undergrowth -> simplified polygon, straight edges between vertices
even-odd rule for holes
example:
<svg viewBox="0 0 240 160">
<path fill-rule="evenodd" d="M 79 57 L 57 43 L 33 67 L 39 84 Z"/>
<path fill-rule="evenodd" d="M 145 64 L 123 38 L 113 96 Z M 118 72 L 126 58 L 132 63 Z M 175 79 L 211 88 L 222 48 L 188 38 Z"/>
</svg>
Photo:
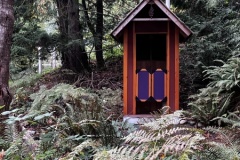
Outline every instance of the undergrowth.
<svg viewBox="0 0 240 160">
<path fill-rule="evenodd" d="M 45 86 L 41 86 L 39 91 L 30 95 L 28 100 L 29 104 L 22 107 L 20 105 L 20 101 L 25 101 L 21 96 L 15 97 L 15 102 L 12 104 L 19 104 L 10 111 L 3 112 L 3 115 L 8 115 L 6 133 L 5 131 L 6 137 L 2 137 L 2 141 L 8 141 L 10 144 L 3 149 L 6 149 L 5 154 L 5 159 L 28 159 L 32 157 L 39 159 L 52 159 L 56 157 L 64 159 L 68 159 L 69 156 L 82 159 L 89 158 L 91 159 L 98 147 L 111 146 L 115 145 L 120 142 L 120 137 L 116 135 L 116 130 L 112 124 L 112 120 L 117 118 L 121 115 L 115 115 L 119 113 L 111 110 L 121 110 L 121 106 L 122 102 L 121 97 L 121 90 L 113 90 L 105 88 L 101 90 L 95 91 L 91 89 L 77 88 L 72 85 L 61 83 L 48 90 Z M 28 96 L 23 92 L 19 91 L 19 94 L 26 98 Z"/>
<path fill-rule="evenodd" d="M 136 128 L 126 122 L 122 122 L 121 116 L 122 108 L 122 90 L 118 87 L 111 89 L 106 87 L 100 88 L 110 82 L 114 79 L 104 79 L 100 85 L 96 85 L 97 80 L 90 79 L 86 81 L 79 76 L 75 85 L 80 86 L 86 83 L 89 88 L 78 87 L 64 83 L 60 83 L 56 85 L 53 81 L 50 85 L 42 85 L 40 76 L 36 75 L 29 79 L 16 81 L 12 86 L 16 91 L 12 105 L 12 109 L 1 114 L 8 117 L 6 121 L 6 128 L 0 128 L 5 131 L 3 137 L 0 137 L 0 149 L 4 149 L 5 159 L 54 159 L 56 158 L 64 160 L 71 159 L 104 159 L 108 160 L 120 159 L 125 160 L 144 159 L 165 160 L 169 159 L 188 160 L 213 160 L 217 159 L 222 160 L 235 160 L 240 159 L 239 152 L 239 125 L 240 116 L 239 115 L 239 58 L 235 56 L 230 59 L 220 67 L 211 66 L 205 69 L 206 78 L 211 81 L 208 86 L 202 89 L 196 94 L 192 96 L 189 105 L 192 111 L 178 111 L 168 115 L 169 107 L 164 107 L 153 115 L 155 119 Z M 183 116 L 185 120 L 193 120 L 206 126 L 215 125 L 228 126 L 224 128 L 211 127 L 199 128 L 186 124 L 181 126 L 178 118 Z M 36 86 L 35 82 L 38 83 L 34 90 L 25 89 L 29 86 Z M 45 78 L 52 80 L 47 74 Z"/>
<path fill-rule="evenodd" d="M 240 159 L 239 150 L 239 142 L 235 140 L 238 138 L 233 136 L 230 131 L 222 128 L 210 127 L 201 129 L 186 125 L 180 125 L 176 122 L 176 118 L 179 113 L 181 114 L 183 112 L 179 111 L 172 114 L 162 115 L 161 117 L 148 123 L 143 124 L 140 129 L 136 131 L 131 133 L 123 138 L 124 142 L 120 145 L 112 149 L 108 150 L 104 150 L 96 154 L 94 158 L 98 160 L 119 160 L 117 159 L 126 160 L 133 160 L 137 159 L 152 160 L 212 160 L 216 159 L 221 160 L 235 160 Z M 214 135 L 216 137 L 210 137 Z"/>
<path fill-rule="evenodd" d="M 206 79 L 210 80 L 210 82 L 206 88 L 199 89 L 199 93 L 194 95 L 190 96 L 191 101 L 189 105 L 191 109 L 188 113 L 192 118 L 206 125 L 218 125 L 216 117 L 221 117 L 223 116 L 228 117 L 228 112 L 239 111 L 239 107 L 240 95 L 239 97 L 240 89 L 240 63 L 240 59 L 237 55 L 230 58 L 225 62 L 218 60 L 219 63 L 222 63 L 222 66 L 213 66 L 207 67 L 205 71 L 204 71 Z"/>
</svg>

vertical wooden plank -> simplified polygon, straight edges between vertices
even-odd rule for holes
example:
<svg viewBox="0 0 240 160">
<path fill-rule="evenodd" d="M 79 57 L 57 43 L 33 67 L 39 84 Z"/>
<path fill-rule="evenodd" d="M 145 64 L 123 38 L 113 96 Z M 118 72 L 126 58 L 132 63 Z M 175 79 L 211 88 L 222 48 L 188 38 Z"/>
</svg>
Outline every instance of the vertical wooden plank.
<svg viewBox="0 0 240 160">
<path fill-rule="evenodd" d="M 175 110 L 179 110 L 179 29 L 176 25 L 175 28 Z"/>
<path fill-rule="evenodd" d="M 166 88 L 166 92 L 167 100 L 166 105 L 169 106 L 170 106 L 170 93 L 169 95 L 170 87 L 170 82 L 169 84 L 170 80 L 169 82 L 170 78 L 170 30 L 169 21 L 168 23 L 166 40 L 167 44 L 166 42 L 167 47 L 166 45 L 167 49 L 166 47 L 167 54 L 166 52 L 167 56 L 166 54 L 166 67 L 167 71 L 166 80 L 166 86 L 165 84 Z"/>
<path fill-rule="evenodd" d="M 168 25 L 170 25 L 169 29 L 170 33 L 170 47 L 169 45 L 170 53 L 170 72 L 169 70 L 170 78 L 169 80 L 170 86 L 169 90 L 170 94 L 169 101 L 170 107 L 172 111 L 175 111 L 175 88 L 176 90 L 175 85 L 175 24 L 173 22 L 169 22 L 170 24 Z"/>
<path fill-rule="evenodd" d="M 167 89 L 167 83 L 168 85 L 167 76 L 168 76 L 165 72 L 164 79 L 164 84 L 165 82 L 164 87 L 164 97 L 168 97 L 167 92 L 168 94 Z M 167 103 L 164 105 L 169 105 Z M 168 102 L 168 101 L 167 100 L 167 102 Z"/>
<path fill-rule="evenodd" d="M 133 36 L 133 76 L 134 74 L 133 79 L 133 87 L 134 85 L 133 92 L 133 98 L 132 96 L 133 100 L 133 113 L 135 116 L 136 112 L 136 86 L 137 88 L 136 83 L 136 37 L 135 26 L 135 22 L 133 22 L 133 34 L 132 32 Z"/>
<path fill-rule="evenodd" d="M 139 76 L 140 75 L 136 74 L 136 96 L 138 96 L 139 92 L 139 86 L 138 88 L 139 84 Z"/>
<path fill-rule="evenodd" d="M 128 55 L 127 62 L 128 60 L 127 69 L 127 87 L 127 114 L 130 115 L 134 113 L 134 104 L 135 98 L 133 102 L 134 92 L 134 84 L 135 86 L 133 79 L 134 81 L 135 74 L 132 73 L 134 73 L 133 56 L 133 24 L 131 21 L 128 26 Z"/>
<path fill-rule="evenodd" d="M 124 43 L 123 48 L 124 52 L 123 57 L 123 100 L 124 104 L 122 105 L 124 105 L 123 110 L 123 114 L 126 115 L 127 115 L 127 107 L 128 105 L 127 100 L 128 95 L 127 92 L 128 94 L 127 90 L 128 82 L 127 78 L 128 64 L 128 28 L 125 28 L 124 33 Z"/>
<path fill-rule="evenodd" d="M 152 73 L 151 75 L 148 71 L 149 75 L 149 80 L 148 78 L 149 86 L 149 90 L 148 91 L 149 97 L 153 95 L 152 92 L 153 88 L 152 90 L 153 86 L 152 83 L 153 85 L 152 80 Z"/>
<path fill-rule="evenodd" d="M 153 87 L 153 84 L 154 84 L 154 77 L 153 74 L 150 75 L 150 83 L 151 85 L 149 86 L 151 90 L 150 92 L 150 96 L 154 97 L 154 87 Z M 152 85 L 152 86 L 151 86 Z"/>
</svg>

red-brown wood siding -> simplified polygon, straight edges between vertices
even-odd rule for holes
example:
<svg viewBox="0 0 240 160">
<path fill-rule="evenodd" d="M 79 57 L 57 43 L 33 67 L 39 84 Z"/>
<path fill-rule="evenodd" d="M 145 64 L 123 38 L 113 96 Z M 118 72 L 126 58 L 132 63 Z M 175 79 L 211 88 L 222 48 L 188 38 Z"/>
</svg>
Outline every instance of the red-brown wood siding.
<svg viewBox="0 0 240 160">
<path fill-rule="evenodd" d="M 169 75 L 171 69 L 170 68 L 170 38 L 169 25 L 169 21 L 168 23 L 168 30 L 166 40 L 167 41 L 166 46 L 167 51 L 166 64 L 167 73 L 166 80 L 166 92 L 167 100 L 166 105 L 169 106 L 170 106 L 169 101 L 170 94 L 169 91 L 170 86 L 169 81 L 170 78 Z"/>
<path fill-rule="evenodd" d="M 135 22 L 133 22 L 133 28 L 132 26 L 133 30 L 133 35 L 132 33 L 133 39 L 133 74 L 132 72 L 133 76 L 133 98 L 132 96 L 133 100 L 133 113 L 135 116 L 136 112 L 136 86 L 137 88 L 136 83 L 136 37 L 135 26 Z"/>
<path fill-rule="evenodd" d="M 169 96 L 168 98 L 170 107 L 173 112 L 175 109 L 175 27 L 174 23 L 170 22 L 169 24 L 170 40 L 170 70 L 169 75 L 170 73 L 169 78 L 170 76 L 169 81 L 170 81 Z"/>
<path fill-rule="evenodd" d="M 128 104 L 127 109 L 127 114 L 133 114 L 133 98 L 134 94 L 133 96 L 134 91 L 133 76 L 134 76 L 133 73 L 133 46 L 134 48 L 133 43 L 133 23 L 130 23 L 128 26 L 128 58 L 127 62 L 128 60 L 128 64 L 127 79 L 128 79 L 127 82 L 128 86 L 127 84 L 128 95 L 127 100 Z"/>
<path fill-rule="evenodd" d="M 127 87 L 128 89 L 127 84 L 127 76 L 128 60 L 128 30 L 129 29 L 125 28 L 124 33 L 124 43 L 123 47 L 124 51 L 123 60 L 123 103 L 124 101 L 123 107 L 123 111 L 124 115 L 127 115 L 128 101 L 127 103 L 128 92 Z"/>
<path fill-rule="evenodd" d="M 179 29 L 176 25 L 175 28 L 175 110 L 179 110 Z"/>
<path fill-rule="evenodd" d="M 160 21 L 154 22 L 156 21 L 143 21 L 141 22 L 135 22 L 135 31 L 136 33 L 143 32 L 153 33 L 154 32 L 159 32 L 166 33 L 167 31 L 167 23 L 169 22 Z"/>
</svg>

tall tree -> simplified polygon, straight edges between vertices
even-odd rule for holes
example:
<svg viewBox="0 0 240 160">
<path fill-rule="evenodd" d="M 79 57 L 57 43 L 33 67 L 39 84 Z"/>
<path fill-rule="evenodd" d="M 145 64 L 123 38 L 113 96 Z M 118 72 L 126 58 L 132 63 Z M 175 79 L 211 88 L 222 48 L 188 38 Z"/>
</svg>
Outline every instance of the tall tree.
<svg viewBox="0 0 240 160">
<path fill-rule="evenodd" d="M 87 25 L 94 38 L 94 43 L 96 55 L 97 65 L 98 68 L 100 68 L 104 67 L 103 50 L 103 14 L 103 1 L 101 0 L 96 0 L 96 11 L 97 9 L 96 17 L 96 21 L 94 22 L 92 22 L 89 16 L 87 5 L 85 0 L 82 0 L 82 4 L 84 11 L 84 15 L 87 22 Z"/>
<path fill-rule="evenodd" d="M 12 97 L 8 87 L 9 87 L 8 83 L 9 79 L 9 71 L 10 55 L 11 41 L 13 30 L 14 20 L 14 16 L 13 5 L 14 1 L 12 0 L 1 0 L 0 5 L 0 106 L 4 106 L 4 110 L 8 110 L 12 99 Z"/>
<path fill-rule="evenodd" d="M 96 6 L 97 8 L 97 16 L 96 29 L 95 48 L 96 52 L 96 56 L 97 64 L 98 68 L 100 68 L 104 67 L 103 50 L 103 1 L 101 0 L 97 0 Z"/>
<path fill-rule="evenodd" d="M 80 72 L 84 69 L 90 70 L 88 62 L 88 58 L 85 49 L 85 44 L 84 46 L 82 31 L 83 29 L 80 23 L 79 10 L 79 4 L 78 0 L 56 0 L 59 17 L 58 23 L 61 36 L 65 44 L 67 43 L 67 45 L 61 48 L 63 69 L 64 68 L 70 69 L 76 72 Z"/>
</svg>

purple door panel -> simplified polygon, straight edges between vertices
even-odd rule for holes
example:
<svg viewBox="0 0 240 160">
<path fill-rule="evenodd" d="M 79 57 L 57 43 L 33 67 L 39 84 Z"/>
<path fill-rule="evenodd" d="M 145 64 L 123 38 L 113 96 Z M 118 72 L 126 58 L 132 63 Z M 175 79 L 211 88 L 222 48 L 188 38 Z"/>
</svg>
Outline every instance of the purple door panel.
<svg viewBox="0 0 240 160">
<path fill-rule="evenodd" d="M 149 84 L 150 86 L 150 73 L 146 70 L 143 69 L 139 71 L 138 74 L 137 78 L 138 84 L 137 96 L 140 101 L 145 101 L 150 97 L 149 92 L 150 88 Z"/>
<path fill-rule="evenodd" d="M 164 83 L 165 79 L 165 73 L 161 70 L 156 70 L 153 74 L 152 79 L 153 77 L 153 97 L 156 101 L 160 101 L 163 100 L 164 96 L 165 98 L 164 91 L 165 93 L 164 87 L 165 89 L 164 85 L 165 81 Z"/>
</svg>

